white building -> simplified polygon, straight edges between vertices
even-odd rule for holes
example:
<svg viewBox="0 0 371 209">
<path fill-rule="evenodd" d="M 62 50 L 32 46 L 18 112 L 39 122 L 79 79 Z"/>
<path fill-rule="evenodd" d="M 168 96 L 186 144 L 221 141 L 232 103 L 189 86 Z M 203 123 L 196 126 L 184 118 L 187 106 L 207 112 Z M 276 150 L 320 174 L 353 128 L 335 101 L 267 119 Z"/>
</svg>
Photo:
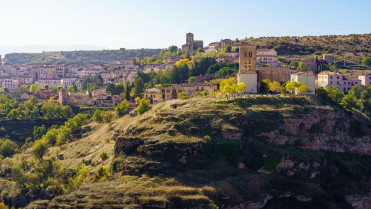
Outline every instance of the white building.
<svg viewBox="0 0 371 209">
<path fill-rule="evenodd" d="M 56 87 L 61 85 L 61 79 L 57 78 L 53 79 L 40 79 L 35 83 L 38 84 L 40 86 L 46 86 L 44 85 L 52 86 Z"/>
<path fill-rule="evenodd" d="M 12 91 L 18 88 L 19 86 L 19 82 L 17 80 L 11 79 L 4 79 L 1 84 L 2 84 L 2 87 L 4 91 Z"/>
<path fill-rule="evenodd" d="M 290 80 L 293 81 L 297 82 L 301 82 L 307 85 L 310 89 L 310 94 L 315 94 L 315 76 L 312 71 L 307 71 L 309 72 L 302 72 L 292 73 L 290 76 Z M 297 91 L 294 92 L 297 93 Z"/>
<path fill-rule="evenodd" d="M 79 88 L 83 87 L 82 86 L 82 80 L 80 78 L 74 77 L 65 77 L 67 78 L 62 78 L 61 80 L 61 84 L 64 88 L 68 88 L 72 85 L 74 84 Z"/>
<path fill-rule="evenodd" d="M 371 73 L 368 73 L 364 74 L 360 75 L 359 74 L 358 79 L 361 80 L 361 84 L 364 85 L 366 85 L 371 84 Z"/>
</svg>

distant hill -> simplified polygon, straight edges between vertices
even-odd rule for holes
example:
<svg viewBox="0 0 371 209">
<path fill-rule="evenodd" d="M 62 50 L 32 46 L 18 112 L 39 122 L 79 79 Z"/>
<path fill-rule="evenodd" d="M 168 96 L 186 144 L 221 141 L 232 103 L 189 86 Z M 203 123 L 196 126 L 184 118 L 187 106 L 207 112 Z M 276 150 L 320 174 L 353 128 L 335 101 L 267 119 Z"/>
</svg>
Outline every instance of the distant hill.
<svg viewBox="0 0 371 209">
<path fill-rule="evenodd" d="M 335 35 L 313 36 L 308 36 L 298 37 L 294 36 L 276 37 L 272 37 L 248 38 L 240 41 L 244 41 L 250 44 L 258 45 L 258 48 L 272 48 L 276 50 L 281 59 L 293 59 L 303 57 L 313 57 L 328 53 L 335 54 L 337 63 L 341 63 L 345 57 L 346 62 L 354 64 L 360 64 L 364 56 L 371 56 L 371 34 L 352 34 L 350 35 Z"/>
<path fill-rule="evenodd" d="M 51 64 L 67 62 L 73 62 L 81 64 L 85 63 L 89 61 L 111 63 L 120 60 L 127 60 L 133 57 L 137 57 L 141 58 L 145 57 L 149 57 L 159 53 L 162 49 L 125 49 L 123 48 L 118 50 L 90 50 L 68 51 L 49 52 L 39 53 L 13 53 L 5 55 L 5 60 L 7 63 L 18 64 L 27 64 L 36 63 Z"/>
<path fill-rule="evenodd" d="M 79 44 L 81 45 L 35 45 L 15 46 L 0 46 L 0 54 L 3 55 L 11 53 L 41 53 L 45 51 L 64 51 L 85 50 L 101 50 L 108 49 L 107 47 L 88 45 L 83 45 Z"/>
</svg>

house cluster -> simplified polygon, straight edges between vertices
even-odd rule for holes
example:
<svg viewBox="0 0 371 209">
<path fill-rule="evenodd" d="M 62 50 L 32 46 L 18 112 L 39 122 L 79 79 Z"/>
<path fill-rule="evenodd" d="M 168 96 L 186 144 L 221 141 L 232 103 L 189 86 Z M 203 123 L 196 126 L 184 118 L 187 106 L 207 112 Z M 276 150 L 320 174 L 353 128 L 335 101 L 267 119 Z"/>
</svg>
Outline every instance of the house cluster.
<svg viewBox="0 0 371 209">
<path fill-rule="evenodd" d="M 58 100 L 61 105 L 73 105 L 77 106 L 86 105 L 91 106 L 89 105 L 104 106 L 114 106 L 118 103 L 122 101 L 121 96 L 119 95 L 112 95 L 108 94 L 104 88 L 102 88 L 95 90 L 90 93 L 91 92 L 81 93 L 73 93 L 67 92 L 65 88 L 62 88 L 59 92 L 58 96 Z"/>
<path fill-rule="evenodd" d="M 83 66 L 67 63 L 68 64 L 51 65 L 37 64 L 19 65 L 21 66 L 10 64 L 2 64 L 0 59 L 0 83 L 4 91 L 8 92 L 12 91 L 25 84 L 37 84 L 40 86 L 63 86 L 64 88 L 68 88 L 72 85 L 76 85 L 77 87 L 81 88 L 83 80 L 87 77 L 91 77 L 101 75 L 105 82 L 118 82 L 121 78 L 123 83 L 132 83 L 137 75 L 138 66 L 136 66 L 132 60 L 120 61 L 108 64 L 107 63 L 91 62 L 88 63 Z"/>
<path fill-rule="evenodd" d="M 325 88 L 328 86 L 332 86 L 338 88 L 346 93 L 352 88 L 352 86 L 359 84 L 364 85 L 370 84 L 371 82 L 371 73 L 367 73 L 359 75 L 347 74 L 349 75 L 340 74 L 336 72 L 331 72 L 325 71 L 318 74 L 318 78 L 317 83 L 318 87 L 322 87 Z"/>
<path fill-rule="evenodd" d="M 365 85 L 370 84 L 371 78 L 371 74 L 354 75 L 350 74 L 346 75 L 340 74 L 336 72 L 331 72 L 325 71 L 317 74 L 317 64 L 325 63 L 328 64 L 335 64 L 335 57 L 330 54 L 324 54 L 322 59 L 308 59 L 304 60 L 310 69 L 308 72 L 300 72 L 282 67 L 275 67 L 276 64 L 281 66 L 282 63 L 276 59 L 263 59 L 266 57 L 277 57 L 277 53 L 271 49 L 256 49 L 256 46 L 252 46 L 245 44 L 239 45 L 239 72 L 237 75 L 237 81 L 246 83 L 246 92 L 252 93 L 256 93 L 259 88 L 262 81 L 268 78 L 271 82 L 276 81 L 280 83 L 284 83 L 290 80 L 305 83 L 310 89 L 310 94 L 315 94 L 315 88 L 322 87 L 333 86 L 338 88 L 346 93 L 355 85 L 360 84 Z M 258 67 L 262 64 L 269 64 L 269 67 Z"/>
<path fill-rule="evenodd" d="M 165 87 L 162 92 L 161 90 L 157 88 L 153 88 L 147 89 L 144 93 L 144 98 L 149 99 L 151 104 L 155 104 L 161 102 L 170 100 L 175 99 L 177 99 L 179 95 L 181 92 L 185 92 L 187 96 L 194 94 L 198 92 L 206 91 L 209 93 L 213 91 L 217 91 L 217 84 L 213 83 L 205 83 L 199 82 L 197 83 L 189 83 L 177 84 Z"/>
</svg>

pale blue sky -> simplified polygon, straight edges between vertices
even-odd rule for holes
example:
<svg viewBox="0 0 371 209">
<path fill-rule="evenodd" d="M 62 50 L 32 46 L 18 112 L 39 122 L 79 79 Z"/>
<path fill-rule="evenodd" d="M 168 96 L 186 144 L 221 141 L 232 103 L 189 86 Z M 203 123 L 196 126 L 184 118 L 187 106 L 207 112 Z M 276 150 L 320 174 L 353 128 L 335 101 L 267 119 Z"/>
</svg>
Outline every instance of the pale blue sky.
<svg viewBox="0 0 371 209">
<path fill-rule="evenodd" d="M 101 46 L 112 48 L 165 48 L 173 44 L 180 46 L 185 42 L 185 33 L 190 31 L 194 33 L 197 40 L 204 40 L 204 45 L 225 38 L 231 39 L 248 37 L 298 35 L 296 36 L 311 35 L 365 33 L 371 33 L 371 0 L 320 0 L 230 0 L 226 1 L 216 0 L 190 0 L 186 1 L 168 0 L 14 0 L 0 0 L 0 45 L 29 45 L 33 44 L 54 45 L 64 45 L 83 44 Z"/>
</svg>

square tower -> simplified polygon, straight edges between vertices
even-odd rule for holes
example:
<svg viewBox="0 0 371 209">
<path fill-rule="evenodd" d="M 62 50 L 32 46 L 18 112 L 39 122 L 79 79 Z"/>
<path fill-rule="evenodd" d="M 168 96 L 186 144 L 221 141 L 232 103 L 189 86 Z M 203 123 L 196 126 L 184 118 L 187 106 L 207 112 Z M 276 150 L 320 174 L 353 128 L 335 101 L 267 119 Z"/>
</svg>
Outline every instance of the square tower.
<svg viewBox="0 0 371 209">
<path fill-rule="evenodd" d="M 239 49 L 239 72 L 241 73 L 249 71 L 252 72 L 256 72 L 256 46 L 245 45 L 241 45 Z"/>
<path fill-rule="evenodd" d="M 239 72 L 237 75 L 237 82 L 239 83 L 243 82 L 245 84 L 246 88 L 245 92 L 248 93 L 257 93 L 257 82 L 256 61 L 256 46 L 245 45 L 241 45 L 239 49 Z"/>
</svg>

